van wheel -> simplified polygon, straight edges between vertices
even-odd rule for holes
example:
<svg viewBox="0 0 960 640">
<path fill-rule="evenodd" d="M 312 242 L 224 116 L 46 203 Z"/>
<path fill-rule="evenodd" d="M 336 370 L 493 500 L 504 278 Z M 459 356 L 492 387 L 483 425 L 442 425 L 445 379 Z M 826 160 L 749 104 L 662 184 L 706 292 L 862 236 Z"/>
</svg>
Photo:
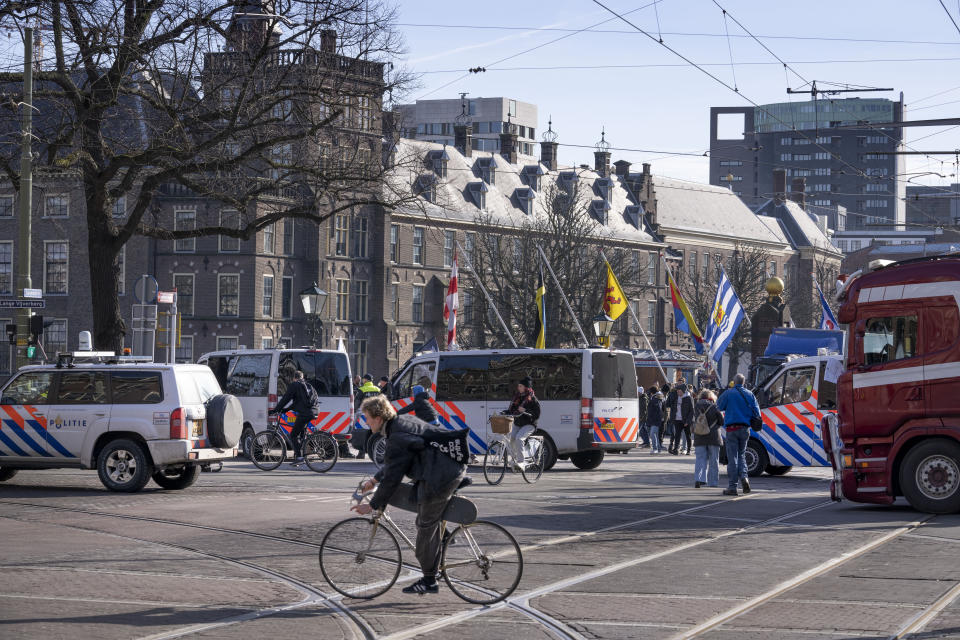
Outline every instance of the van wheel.
<svg viewBox="0 0 960 640">
<path fill-rule="evenodd" d="M 12 478 L 17 474 L 18 470 L 16 469 L 6 468 L 0 467 L 0 482 L 8 480 Z"/>
<path fill-rule="evenodd" d="M 591 470 L 599 467 L 604 458 L 604 450 L 592 450 L 590 451 L 582 451 L 570 454 L 570 459 L 576 468 L 583 470 Z"/>
<path fill-rule="evenodd" d="M 773 476 L 780 476 L 785 475 L 791 471 L 793 467 L 791 466 L 780 466 L 768 465 L 766 468 L 766 473 Z"/>
<path fill-rule="evenodd" d="M 745 455 L 745 461 L 749 478 L 760 476 L 769 465 L 769 457 L 763 445 L 754 439 L 750 439 L 746 448 Z"/>
<path fill-rule="evenodd" d="M 543 440 L 543 469 L 546 471 L 554 467 L 558 459 L 557 449 L 549 435 L 542 431 L 538 430 L 533 435 L 541 436 Z"/>
<path fill-rule="evenodd" d="M 97 468 L 100 479 L 106 488 L 112 491 L 123 492 L 136 492 L 143 488 L 150 479 L 153 473 L 153 465 L 140 443 L 127 439 L 119 439 L 111 442 L 104 447 L 99 454 Z"/>
<path fill-rule="evenodd" d="M 900 470 L 900 486 L 904 495 L 912 507 L 923 512 L 941 514 L 960 512 L 960 445 L 952 440 L 932 439 L 921 443 L 909 451 L 903 461 Z"/>
<path fill-rule="evenodd" d="M 154 473 L 152 477 L 155 482 L 164 489 L 173 490 L 181 490 L 193 485 L 199 474 L 199 465 L 188 465 L 180 468 L 173 467 L 161 470 Z"/>
<path fill-rule="evenodd" d="M 250 426 L 244 426 L 241 437 L 240 442 L 241 455 L 249 459 L 255 433 Z"/>
</svg>

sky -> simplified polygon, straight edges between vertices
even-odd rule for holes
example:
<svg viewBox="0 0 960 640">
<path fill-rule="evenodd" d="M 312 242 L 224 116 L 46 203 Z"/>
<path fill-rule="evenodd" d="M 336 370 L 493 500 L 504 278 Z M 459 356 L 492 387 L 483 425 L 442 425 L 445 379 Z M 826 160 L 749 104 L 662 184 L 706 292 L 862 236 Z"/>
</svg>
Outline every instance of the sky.
<svg viewBox="0 0 960 640">
<path fill-rule="evenodd" d="M 650 162 L 655 174 L 707 183 L 710 106 L 738 106 L 807 100 L 809 95 L 787 95 L 786 88 L 808 88 L 811 80 L 890 89 L 895 91 L 846 94 L 836 96 L 898 99 L 903 92 L 907 119 L 945 118 L 960 115 L 960 32 L 946 12 L 960 25 L 960 0 L 914 0 L 767 2 L 747 0 L 600 0 L 632 23 L 632 27 L 592 0 L 489 1 L 478 3 L 403 0 L 398 3 L 398 29 L 405 36 L 408 52 L 403 64 L 419 75 L 419 85 L 406 100 L 444 98 L 505 96 L 538 105 L 538 139 L 550 116 L 559 135 L 561 164 L 593 163 L 592 147 L 605 129 L 613 161 Z M 955 155 L 907 156 L 907 178 L 914 184 L 947 184 L 958 181 Z M 907 149 L 944 151 L 960 148 L 960 127 L 906 127 Z M 712 78 L 676 55 L 680 54 L 716 77 Z M 485 73 L 467 74 L 471 67 L 486 67 Z"/>
</svg>

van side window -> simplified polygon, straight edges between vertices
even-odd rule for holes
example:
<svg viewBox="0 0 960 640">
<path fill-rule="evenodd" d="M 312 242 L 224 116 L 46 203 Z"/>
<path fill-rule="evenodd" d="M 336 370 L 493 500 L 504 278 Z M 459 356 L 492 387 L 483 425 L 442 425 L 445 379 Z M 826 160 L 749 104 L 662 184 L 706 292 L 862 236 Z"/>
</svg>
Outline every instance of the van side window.
<svg viewBox="0 0 960 640">
<path fill-rule="evenodd" d="M 817 407 L 821 409 L 836 409 L 836 382 L 827 381 L 824 377 L 826 366 L 826 362 L 820 364 L 819 374 L 820 376 L 818 390 Z"/>
<path fill-rule="evenodd" d="M 398 382 L 394 392 L 396 398 L 405 398 L 411 396 L 413 386 L 418 385 L 422 386 L 429 391 L 433 384 L 434 372 L 436 368 L 436 361 L 428 361 L 415 364 Z"/>
<path fill-rule="evenodd" d="M 802 402 L 810 398 L 816 370 L 814 366 L 798 367 L 787 370 L 775 379 L 767 388 L 767 401 L 764 406 L 774 406 Z"/>
<path fill-rule="evenodd" d="M 511 400 L 518 382 L 528 375 L 533 381 L 533 388 L 539 400 L 579 400 L 581 396 L 582 366 L 582 354 L 547 354 L 525 355 L 497 356 L 491 357 L 489 368 L 488 400 Z"/>
<path fill-rule="evenodd" d="M 924 353 L 930 353 L 949 348 L 958 340 L 958 327 L 960 327 L 960 320 L 956 303 L 944 306 L 935 306 L 925 307 L 923 311 L 924 317 Z"/>
<path fill-rule="evenodd" d="M 115 371 L 110 373 L 113 399 L 113 404 L 152 404 L 159 403 L 164 399 L 160 372 L 122 371 Z"/>
<path fill-rule="evenodd" d="M 350 396 L 352 384 L 351 384 L 349 365 L 346 354 L 340 353 L 333 354 L 327 353 L 315 353 L 315 375 L 313 379 L 307 380 L 314 386 L 319 396 Z"/>
<path fill-rule="evenodd" d="M 53 374 L 44 372 L 29 372 L 15 378 L 3 392 L 0 404 L 7 405 L 43 405 L 48 404 L 48 398 Z"/>
<path fill-rule="evenodd" d="M 251 397 L 266 396 L 268 392 L 272 355 L 267 354 L 259 355 L 241 355 L 235 357 L 224 388 L 224 392 L 240 397 Z"/>
<path fill-rule="evenodd" d="M 918 315 L 902 315 L 870 318 L 866 320 L 865 331 L 863 338 L 863 363 L 868 366 L 914 357 L 916 353 L 918 334 Z"/>
<path fill-rule="evenodd" d="M 489 356 L 481 355 L 456 355 L 441 358 L 440 367 L 437 378 L 437 401 L 486 401 L 486 390 Z"/>
<path fill-rule="evenodd" d="M 106 386 L 106 374 L 102 372 L 63 372 L 61 377 L 57 392 L 56 404 L 103 404 L 108 402 Z"/>
<path fill-rule="evenodd" d="M 302 352 L 282 352 L 280 358 L 278 369 L 277 384 L 277 394 L 281 396 L 286 392 L 287 386 L 293 379 L 293 374 L 298 370 L 303 371 L 305 380 L 309 381 L 314 379 L 316 375 L 315 364 L 315 360 L 312 353 Z"/>
</svg>

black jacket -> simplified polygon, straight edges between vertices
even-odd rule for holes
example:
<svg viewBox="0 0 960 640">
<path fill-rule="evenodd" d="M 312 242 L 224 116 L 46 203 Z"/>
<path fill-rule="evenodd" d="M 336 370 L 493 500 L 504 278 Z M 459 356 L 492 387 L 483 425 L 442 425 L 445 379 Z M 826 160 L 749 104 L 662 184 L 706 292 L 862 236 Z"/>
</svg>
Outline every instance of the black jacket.
<svg viewBox="0 0 960 640">
<path fill-rule="evenodd" d="M 286 391 L 276 406 L 276 411 L 281 414 L 287 407 L 288 403 L 291 404 L 289 408 L 296 412 L 298 416 L 309 415 L 316 417 L 319 413 L 320 403 L 317 394 L 309 384 L 303 380 L 295 380 L 289 384 Z"/>
<path fill-rule="evenodd" d="M 705 412 L 710 426 L 710 434 L 702 436 L 693 433 L 694 446 L 705 446 L 709 445 L 722 446 L 723 441 L 720 429 L 723 425 L 723 416 L 714 403 L 708 400 L 699 400 L 696 405 L 696 416 Z"/>
<path fill-rule="evenodd" d="M 675 388 L 670 390 L 665 400 L 664 407 L 664 415 L 667 416 L 669 410 L 669 419 L 674 420 L 676 419 L 676 401 L 679 394 Z"/>
<path fill-rule="evenodd" d="M 638 397 L 639 422 L 642 424 L 645 424 L 647 420 L 649 398 L 646 393 L 640 393 Z"/>
<path fill-rule="evenodd" d="M 695 404 L 692 396 L 686 395 L 681 398 L 681 420 L 683 424 L 689 426 L 693 424 L 694 418 L 694 410 Z"/>
<path fill-rule="evenodd" d="M 407 476 L 416 483 L 419 503 L 447 491 L 460 480 L 466 468 L 435 447 L 428 447 L 422 435 L 432 432 L 449 433 L 444 427 L 427 424 L 410 416 L 398 416 L 384 425 L 383 432 L 386 438 L 386 448 L 383 466 L 374 478 L 380 482 L 370 504 L 374 509 L 380 509 L 387 505 L 391 497 Z"/>
<path fill-rule="evenodd" d="M 662 393 L 658 391 L 652 396 L 649 399 L 647 411 L 647 424 L 651 426 L 663 427 L 665 414 L 664 409 L 664 398 Z"/>
<path fill-rule="evenodd" d="M 430 402 L 430 395 L 428 391 L 423 391 L 415 396 L 414 401 L 397 411 L 398 415 L 406 414 L 412 411 L 416 417 L 428 423 L 433 423 L 439 419 L 439 414 Z"/>
</svg>

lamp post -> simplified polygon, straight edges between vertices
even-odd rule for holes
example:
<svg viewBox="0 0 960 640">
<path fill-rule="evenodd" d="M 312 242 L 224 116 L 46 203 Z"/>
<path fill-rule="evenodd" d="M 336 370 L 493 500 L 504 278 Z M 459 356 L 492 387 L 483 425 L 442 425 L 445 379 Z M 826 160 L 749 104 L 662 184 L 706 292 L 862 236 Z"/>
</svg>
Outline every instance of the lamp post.
<svg viewBox="0 0 960 640">
<path fill-rule="evenodd" d="M 602 312 L 595 316 L 592 320 L 594 331 L 598 339 L 600 345 L 606 347 L 610 347 L 610 335 L 614 322 L 614 320 L 604 313 Z"/>
<path fill-rule="evenodd" d="M 312 318 L 315 326 L 319 322 L 320 335 L 319 346 L 324 347 L 322 319 L 320 317 L 326 302 L 328 296 L 327 292 L 319 288 L 315 281 L 312 286 L 305 289 L 299 293 L 300 300 L 305 314 L 308 318 Z"/>
</svg>

